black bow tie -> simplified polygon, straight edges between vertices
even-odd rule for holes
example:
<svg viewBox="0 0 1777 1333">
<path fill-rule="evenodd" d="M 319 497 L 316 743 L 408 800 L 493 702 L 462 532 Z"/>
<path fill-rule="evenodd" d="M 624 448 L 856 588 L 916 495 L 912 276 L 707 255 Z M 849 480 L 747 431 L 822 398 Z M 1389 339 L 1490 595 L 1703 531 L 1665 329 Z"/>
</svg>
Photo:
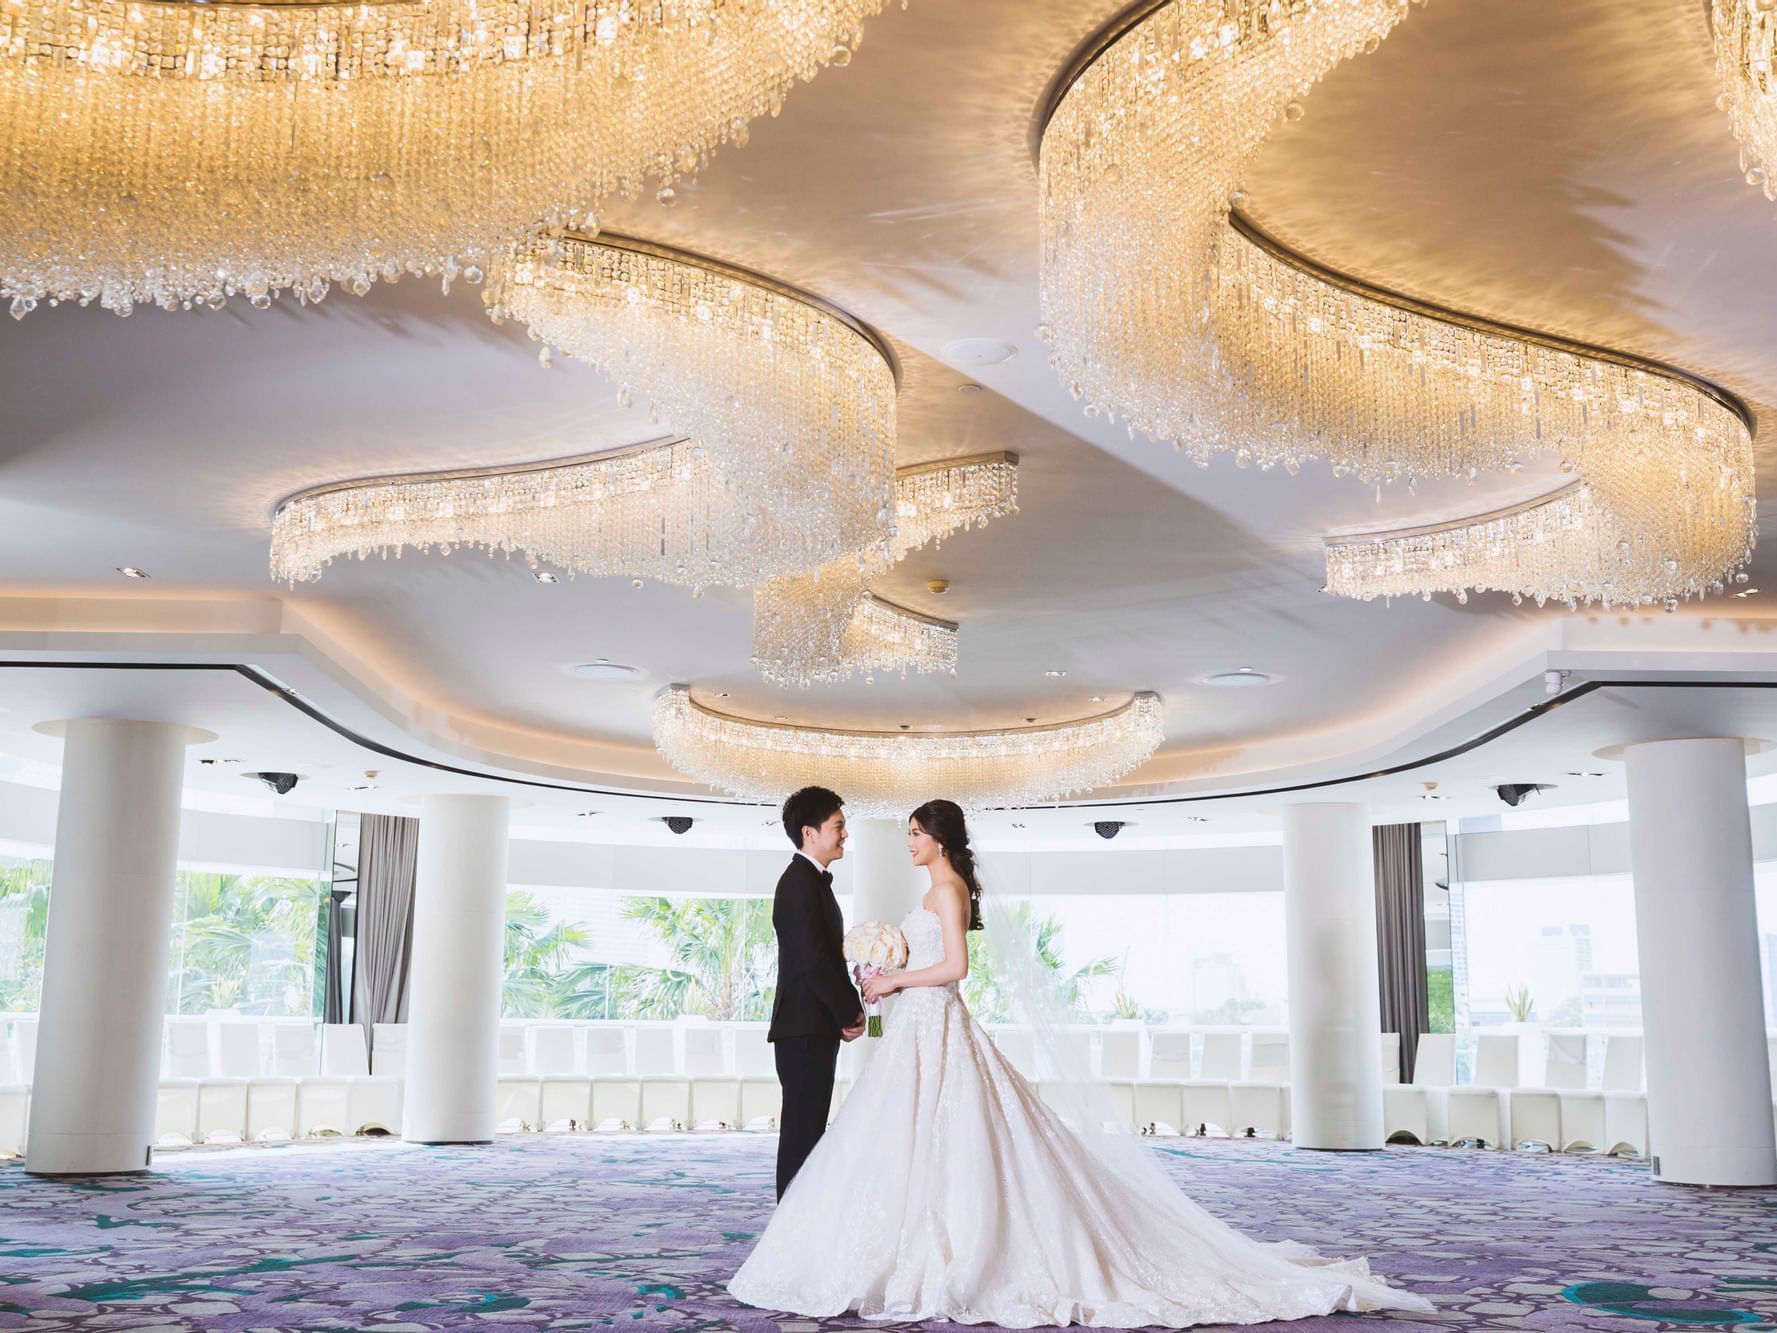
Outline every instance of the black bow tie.
<svg viewBox="0 0 1777 1333">
<path fill-rule="evenodd" d="M 825 885 L 830 888 L 833 881 L 833 873 L 829 870 L 822 870 L 820 873 Z"/>
</svg>

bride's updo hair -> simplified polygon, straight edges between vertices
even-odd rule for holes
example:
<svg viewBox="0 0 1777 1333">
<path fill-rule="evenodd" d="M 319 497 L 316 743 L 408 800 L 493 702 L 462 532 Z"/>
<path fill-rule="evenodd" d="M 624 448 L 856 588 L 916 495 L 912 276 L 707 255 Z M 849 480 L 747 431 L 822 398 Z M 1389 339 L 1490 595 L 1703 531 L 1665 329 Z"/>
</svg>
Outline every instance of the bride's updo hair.
<svg viewBox="0 0 1777 1333">
<path fill-rule="evenodd" d="M 940 798 L 926 802 L 912 812 L 911 820 L 940 844 L 949 863 L 962 879 L 968 891 L 970 906 L 969 930 L 981 930 L 983 926 L 980 907 L 981 889 L 977 876 L 964 813 L 956 803 Z"/>
</svg>

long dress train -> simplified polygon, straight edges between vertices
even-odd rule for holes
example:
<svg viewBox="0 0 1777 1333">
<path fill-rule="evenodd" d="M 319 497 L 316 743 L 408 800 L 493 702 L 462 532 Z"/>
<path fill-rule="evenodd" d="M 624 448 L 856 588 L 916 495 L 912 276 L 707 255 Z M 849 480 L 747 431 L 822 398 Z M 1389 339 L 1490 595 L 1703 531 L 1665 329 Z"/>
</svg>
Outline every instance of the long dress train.
<svg viewBox="0 0 1777 1333">
<path fill-rule="evenodd" d="M 1058 1117 L 999 1053 L 951 985 L 901 991 L 884 1036 L 837 1118 L 795 1178 L 750 1256 L 728 1285 L 732 1295 L 753 1307 L 809 1315 L 997 1324 L 1017 1328 L 1077 1324 L 1119 1328 L 1249 1323 L 1382 1308 L 1431 1311 L 1431 1304 L 1372 1275 L 1363 1258 L 1329 1262 L 1299 1244 L 1257 1242 L 1233 1230 L 1174 1189 L 1135 1191 Z M 939 918 L 920 907 L 903 922 L 913 970 L 942 960 Z"/>
</svg>

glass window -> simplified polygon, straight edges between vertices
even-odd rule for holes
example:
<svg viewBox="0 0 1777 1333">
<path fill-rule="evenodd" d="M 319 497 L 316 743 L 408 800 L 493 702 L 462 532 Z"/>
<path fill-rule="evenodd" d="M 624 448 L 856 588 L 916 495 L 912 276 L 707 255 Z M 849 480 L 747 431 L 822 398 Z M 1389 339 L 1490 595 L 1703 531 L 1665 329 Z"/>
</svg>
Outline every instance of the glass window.
<svg viewBox="0 0 1777 1333">
<path fill-rule="evenodd" d="M 1284 943 L 1283 893 L 1273 892 L 1058 895 L 1013 900 L 1014 909 L 1034 932 L 1042 958 L 1060 980 L 1064 993 L 1082 1019 L 1140 1018 L 1152 1024 L 1249 1025 L 1271 1026 L 1287 1024 L 1287 961 Z M 1007 1018 L 978 947 L 971 947 L 972 973 L 964 992 L 976 1017 L 989 1023 Z"/>
<path fill-rule="evenodd" d="M 1621 873 L 1526 879 L 1467 882 L 1463 898 L 1467 961 L 1467 1009 L 1470 1026 L 1483 1027 L 1512 1022 L 1535 1022 L 1546 1026 L 1638 1030 L 1641 1020 L 1638 961 L 1631 876 Z"/>
<path fill-rule="evenodd" d="M 321 888 L 317 879 L 255 875 L 182 869 L 178 872 L 174 926 L 169 963 L 167 1011 L 179 1014 L 202 1014 L 211 1009 L 233 1009 L 245 1014 L 276 1016 L 310 1016 L 313 997 L 317 914 Z"/>
<path fill-rule="evenodd" d="M 608 891 L 523 886 L 510 888 L 507 899 L 503 1012 L 507 1017 L 664 1019 L 697 1014 L 716 1020 L 763 1021 L 769 1017 L 776 979 L 776 949 L 769 898 L 623 894 Z"/>
<path fill-rule="evenodd" d="M 40 1001 L 52 863 L 46 859 L 0 856 L 0 1012 L 36 1012 Z"/>
</svg>

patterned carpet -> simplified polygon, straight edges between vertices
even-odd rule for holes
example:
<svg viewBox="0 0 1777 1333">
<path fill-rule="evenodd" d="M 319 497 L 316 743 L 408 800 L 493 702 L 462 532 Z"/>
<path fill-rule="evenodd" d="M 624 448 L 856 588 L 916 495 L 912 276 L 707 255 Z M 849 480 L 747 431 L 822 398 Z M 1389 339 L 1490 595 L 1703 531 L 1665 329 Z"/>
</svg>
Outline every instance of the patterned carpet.
<svg viewBox="0 0 1777 1333">
<path fill-rule="evenodd" d="M 16 1164 L 0 1169 L 0 1329 L 275 1329 L 632 1328 L 814 1333 L 860 1322 L 780 1319 L 736 1305 L 722 1288 L 771 1210 L 773 1138 L 737 1136 L 522 1137 L 477 1150 L 360 1142 L 164 1154 L 155 1175 L 73 1183 L 28 1178 Z M 1711 1192 L 1653 1184 L 1640 1164 L 1414 1148 L 1350 1155 L 1317 1154 L 1266 1141 L 1170 1140 L 1157 1148 L 1185 1188 L 1217 1214 L 1257 1236 L 1298 1239 L 1332 1254 L 1364 1253 L 1390 1279 L 1434 1298 L 1437 1316 L 1361 1315 L 1378 1328 L 1580 1328 L 1627 1333 L 1678 1328 L 1777 1329 L 1777 1190 Z M 1352 1315 L 1292 1323 L 1291 1330 L 1353 1329 Z"/>
</svg>

